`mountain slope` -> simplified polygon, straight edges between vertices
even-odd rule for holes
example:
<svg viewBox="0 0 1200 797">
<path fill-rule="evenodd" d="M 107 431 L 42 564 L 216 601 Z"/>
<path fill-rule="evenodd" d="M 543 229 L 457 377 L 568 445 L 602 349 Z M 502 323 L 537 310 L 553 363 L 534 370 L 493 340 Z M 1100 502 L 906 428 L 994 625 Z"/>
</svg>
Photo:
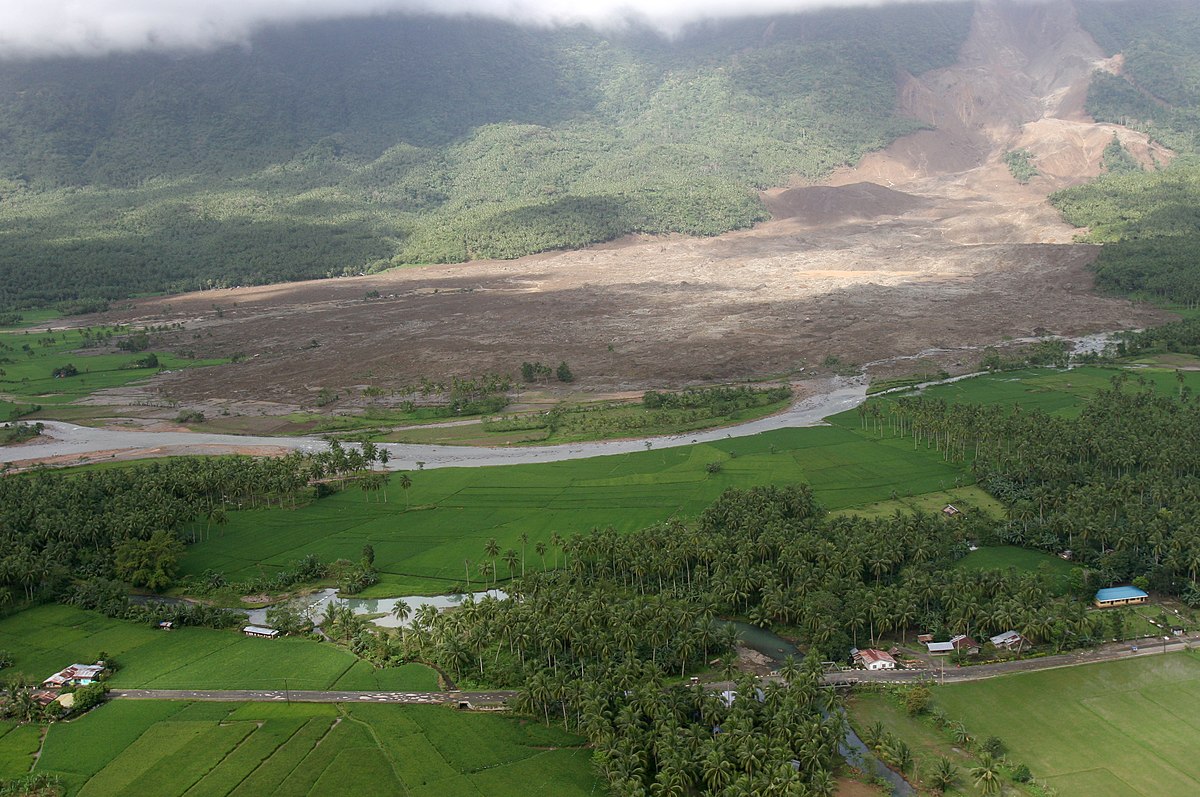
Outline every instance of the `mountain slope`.
<svg viewBox="0 0 1200 797">
<path fill-rule="evenodd" d="M 257 37 L 250 47 L 197 55 L 142 55 L 0 63 L 0 308 L 67 300 L 357 272 L 403 262 L 452 262 L 580 246 L 633 232 L 711 234 L 749 225 L 767 216 L 755 192 L 798 174 L 816 178 L 917 127 L 897 112 L 894 73 L 948 65 L 967 30 L 968 5 L 919 5 L 741 21 L 698 28 L 673 43 L 643 32 L 604 36 L 586 29 L 535 31 L 489 21 L 399 17 L 272 30 Z"/>
<path fill-rule="evenodd" d="M 819 181 L 802 179 L 764 194 L 772 220 L 713 237 L 632 236 L 609 245 L 476 264 L 394 270 L 352 279 L 198 293 L 143 301 L 103 319 L 126 323 L 185 323 L 186 330 L 159 334 L 164 344 L 208 356 L 247 354 L 245 363 L 166 375 L 139 391 L 137 401 L 188 401 L 211 417 L 223 412 L 258 417 L 266 408 L 283 415 L 323 395 L 341 395 L 339 410 L 397 402 L 422 378 L 512 371 L 523 361 L 568 362 L 577 379 L 570 389 L 626 391 L 813 371 L 856 363 L 897 375 L 969 368 L 974 348 L 1046 333 L 1073 335 L 1158 323 L 1167 316 L 1154 308 L 1094 295 L 1089 270 L 1098 248 L 1073 243 L 1074 231 L 1047 202 L 1047 193 L 1100 172 L 1102 151 L 1115 134 L 1148 148 L 1145 134 L 1091 121 L 1078 109 L 1094 68 L 1105 65 L 1105 54 L 1079 27 L 1069 5 L 1010 3 L 979 5 L 957 64 L 898 76 L 904 109 L 940 127 L 916 131 Z M 1003 156 L 1023 145 L 1041 174 L 1023 184 L 1012 176 Z"/>
<path fill-rule="evenodd" d="M 1052 200 L 1070 222 L 1087 229 L 1086 240 L 1106 244 L 1096 264 L 1098 286 L 1110 291 L 1192 306 L 1200 305 L 1200 270 L 1195 267 L 1195 254 L 1200 248 L 1200 7 L 1192 3 L 1170 0 L 1148 4 L 1124 1 L 1080 3 L 1082 21 L 1113 56 L 1111 71 L 1096 74 L 1087 99 L 1087 110 L 1099 120 L 1127 125 L 1181 153 L 1172 161 L 1158 145 L 1149 160 L 1139 158 L 1144 169 L 1132 168 L 1118 146 L 1108 152 L 1109 170 L 1096 182 L 1059 193 Z"/>
</svg>

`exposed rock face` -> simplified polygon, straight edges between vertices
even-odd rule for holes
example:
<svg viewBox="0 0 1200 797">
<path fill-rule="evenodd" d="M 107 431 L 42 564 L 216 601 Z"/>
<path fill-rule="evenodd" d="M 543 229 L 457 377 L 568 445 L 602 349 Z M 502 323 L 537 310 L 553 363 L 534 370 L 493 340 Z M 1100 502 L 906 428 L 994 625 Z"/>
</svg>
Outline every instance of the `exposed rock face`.
<svg viewBox="0 0 1200 797">
<path fill-rule="evenodd" d="M 1115 135 L 1145 165 L 1170 160 L 1171 151 L 1150 143 L 1145 135 L 1116 125 L 1098 124 L 1086 116 L 1083 107 L 1091 74 L 1099 69 L 1119 72 L 1120 58 L 1109 59 L 1078 21 L 1073 4 L 1067 0 L 1040 3 L 1011 0 L 985 0 L 978 5 L 970 33 L 956 65 L 919 76 L 900 76 L 900 111 L 929 124 L 933 129 L 902 138 L 885 151 L 868 155 L 853 173 L 855 179 L 870 179 L 893 187 L 924 178 L 943 177 L 983 169 L 982 180 L 1004 177 L 1003 154 L 1023 147 L 1032 153 L 1041 178 L 1034 181 L 1040 195 L 1099 175 L 1102 152 Z"/>
</svg>

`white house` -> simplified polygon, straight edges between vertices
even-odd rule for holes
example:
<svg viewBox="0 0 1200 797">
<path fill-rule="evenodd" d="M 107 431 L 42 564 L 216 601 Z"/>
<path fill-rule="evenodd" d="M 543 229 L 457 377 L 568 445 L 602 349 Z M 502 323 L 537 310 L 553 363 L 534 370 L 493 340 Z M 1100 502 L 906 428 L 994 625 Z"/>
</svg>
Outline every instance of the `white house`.
<svg viewBox="0 0 1200 797">
<path fill-rule="evenodd" d="M 893 656 L 884 651 L 873 649 L 866 649 L 862 650 L 857 650 L 852 653 L 854 661 L 870 671 L 886 670 L 895 669 L 897 665 L 896 661 Z"/>
</svg>

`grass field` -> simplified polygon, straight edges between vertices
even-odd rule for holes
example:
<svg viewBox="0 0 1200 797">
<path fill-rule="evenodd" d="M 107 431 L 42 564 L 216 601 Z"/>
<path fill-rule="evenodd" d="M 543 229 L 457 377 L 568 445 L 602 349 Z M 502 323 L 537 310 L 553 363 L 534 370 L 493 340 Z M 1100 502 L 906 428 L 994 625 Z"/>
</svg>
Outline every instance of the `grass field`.
<svg viewBox="0 0 1200 797">
<path fill-rule="evenodd" d="M 15 420 L 33 411 L 36 405 L 24 404 L 20 404 L 4 400 L 0 400 L 0 422 Z"/>
<path fill-rule="evenodd" d="M 41 332 L 0 333 L 0 392 L 38 404 L 51 405 L 66 403 L 91 394 L 98 390 L 120 386 L 152 376 L 158 369 L 130 368 L 130 364 L 146 354 L 118 353 L 98 353 L 106 349 L 79 349 L 83 342 L 75 331 Z M 191 360 L 168 354 L 156 354 L 161 368 L 171 370 L 217 364 L 222 360 Z M 68 364 L 76 366 L 79 375 L 63 378 L 55 378 L 52 371 Z"/>
<path fill-rule="evenodd" d="M 45 325 L 49 321 L 59 318 L 62 315 L 60 311 L 52 309 L 35 309 L 33 310 L 24 310 L 19 312 L 20 320 L 15 324 L 6 325 L 0 324 L 0 330 L 19 330 L 33 327 L 39 324 Z"/>
<path fill-rule="evenodd" d="M 387 689 L 423 690 L 436 688 L 436 674 L 421 664 L 377 671 L 347 651 L 326 643 L 290 638 L 272 640 L 249 638 L 237 631 L 182 627 L 169 632 L 64 606 L 46 604 L 0 620 L 0 647 L 14 654 L 12 671 L 28 674 L 39 680 L 74 662 L 90 663 L 104 653 L 121 667 L 111 680 L 114 687 L 177 689 L 280 689 L 286 686 L 292 689 L 330 689 L 364 690 Z"/>
<path fill-rule="evenodd" d="M 338 414 L 296 413 L 268 418 L 253 416 L 216 417 L 205 420 L 203 431 L 273 435 L 322 434 L 375 442 L 490 446 L 524 444 L 552 444 L 642 436 L 677 434 L 739 423 L 763 417 L 787 408 L 789 400 L 739 410 L 730 414 L 693 417 L 700 413 L 688 410 L 647 410 L 639 402 L 581 401 L 577 403 L 548 403 L 541 409 L 505 415 L 451 415 L 445 407 L 418 407 L 409 412 L 370 407 L 361 414 Z M 545 414 L 553 408 L 562 412 L 556 429 L 551 430 Z M 459 426 L 443 426 L 444 421 L 477 421 Z"/>
<path fill-rule="evenodd" d="M 381 794 L 421 797 L 554 797 L 593 794 L 598 787 L 582 739 L 553 728 L 511 717 L 457 712 L 446 707 L 380 705 L 190 703 L 162 701 L 113 701 L 77 721 L 50 727 L 36 771 L 60 774 L 72 794 L 82 797 L 112 797 L 135 794 L 141 797 L 234 797 Z M 0 776 L 19 775 L 23 771 L 0 758 Z"/>
<path fill-rule="evenodd" d="M 959 769 L 959 778 L 951 794 L 982 795 L 969 776 L 970 768 L 976 765 L 976 759 L 956 745 L 946 733 L 938 730 L 927 720 L 910 716 L 899 706 L 897 701 L 880 692 L 858 692 L 848 701 L 846 710 L 853 726 L 861 737 L 863 730 L 879 722 L 886 731 L 903 740 L 913 749 L 914 767 L 907 778 L 921 789 L 921 794 L 933 793 L 930 778 L 939 758 L 946 757 Z M 1010 790 L 1021 788 L 1009 781 L 1006 785 Z M 1025 794 L 1025 791 L 1008 791 L 1007 794 Z"/>
<path fill-rule="evenodd" d="M 1006 511 L 1001 503 L 977 486 L 967 486 L 921 494 L 874 503 L 842 510 L 838 510 L 838 514 L 851 514 L 872 517 L 886 517 L 898 512 L 939 512 L 949 503 L 962 511 L 973 509 L 983 510 L 995 518 L 1003 517 Z"/>
<path fill-rule="evenodd" d="M 1165 352 L 1163 353 L 1141 357 L 1132 360 L 1133 363 L 1153 368 L 1180 369 L 1200 369 L 1200 357 L 1190 354 L 1174 352 Z"/>
<path fill-rule="evenodd" d="M 895 440 L 871 441 L 852 429 L 833 426 L 787 430 L 709 444 L 539 465 L 435 470 L 411 474 L 412 485 L 406 496 L 393 479 L 384 504 L 354 488 L 295 510 L 263 510 L 231 513 L 229 523 L 208 540 L 190 547 L 183 561 L 183 572 L 197 574 L 211 568 L 235 580 L 285 565 L 310 552 L 327 562 L 340 557 L 356 559 L 365 543 L 373 545 L 382 582 L 365 593 L 367 597 L 444 592 L 465 581 L 464 560 L 470 560 L 473 581 L 488 538 L 497 538 L 502 551 L 509 548 L 521 553 L 520 534 L 527 533 L 526 568 L 543 566 L 533 547 L 539 540 L 548 544 L 554 531 L 565 537 L 599 526 L 629 531 L 675 516 L 694 517 L 729 487 L 809 482 L 826 508 L 839 509 L 947 489 L 971 481 L 969 475 L 932 453 Z M 720 473 L 708 473 L 707 464 L 721 462 Z M 507 568 L 498 562 L 499 578 L 506 578 Z M 554 551 L 549 551 L 545 563 L 553 567 Z"/>
<path fill-rule="evenodd" d="M 1140 377 L 1150 380 L 1160 392 L 1174 394 L 1179 388 L 1173 370 L 1145 369 L 1125 369 L 1098 367 L 1080 367 L 1068 370 L 1033 369 L 988 374 L 930 388 L 923 395 L 944 399 L 948 401 L 983 404 L 1019 404 L 1024 409 L 1040 409 L 1049 413 L 1068 416 L 1076 414 L 1083 401 L 1098 389 L 1108 387 L 1112 377 L 1123 371 L 1133 379 Z M 1195 391 L 1200 389 L 1200 372 L 1185 372 L 1185 383 Z M 857 413 L 844 413 L 843 416 L 853 414 L 857 424 Z"/>
<path fill-rule="evenodd" d="M 1037 778 L 1047 779 L 1061 797 L 1159 797 L 1200 793 L 1200 670 L 1200 653 L 1181 653 L 1025 674 L 938 688 L 934 700 L 978 737 L 996 735 L 1004 741 L 1015 759 L 1027 763 Z"/>
<path fill-rule="evenodd" d="M 1005 570 L 1012 568 L 1022 572 L 1034 572 L 1043 571 L 1049 574 L 1060 590 L 1065 591 L 1067 576 L 1075 565 L 1052 554 L 1011 546 L 990 546 L 980 548 L 955 563 L 955 567 L 966 569 L 983 570 Z"/>
</svg>

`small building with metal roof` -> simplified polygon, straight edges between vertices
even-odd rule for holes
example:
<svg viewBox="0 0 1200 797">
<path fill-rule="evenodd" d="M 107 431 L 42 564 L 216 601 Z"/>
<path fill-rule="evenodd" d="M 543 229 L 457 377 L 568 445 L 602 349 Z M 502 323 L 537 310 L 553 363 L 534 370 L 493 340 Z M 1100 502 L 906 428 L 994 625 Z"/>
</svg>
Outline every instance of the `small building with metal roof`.
<svg viewBox="0 0 1200 797">
<path fill-rule="evenodd" d="M 265 638 L 275 638 L 281 635 L 279 630 L 263 626 L 253 625 L 249 625 L 243 628 L 243 633 L 249 636 Z"/>
<path fill-rule="evenodd" d="M 73 664 L 56 673 L 43 681 L 42 687 L 52 689 L 59 689 L 66 685 L 79 686 L 90 685 L 99 679 L 105 668 L 103 662 L 91 665 Z"/>
<path fill-rule="evenodd" d="M 1104 608 L 1146 603 L 1149 597 L 1147 593 L 1133 586 L 1120 586 L 1097 590 L 1094 600 L 1094 605 L 1099 608 Z"/>
<path fill-rule="evenodd" d="M 1009 630 L 1001 634 L 991 637 L 989 641 L 997 648 L 1009 648 L 1023 644 L 1024 641 L 1020 634 L 1013 630 Z"/>
</svg>

